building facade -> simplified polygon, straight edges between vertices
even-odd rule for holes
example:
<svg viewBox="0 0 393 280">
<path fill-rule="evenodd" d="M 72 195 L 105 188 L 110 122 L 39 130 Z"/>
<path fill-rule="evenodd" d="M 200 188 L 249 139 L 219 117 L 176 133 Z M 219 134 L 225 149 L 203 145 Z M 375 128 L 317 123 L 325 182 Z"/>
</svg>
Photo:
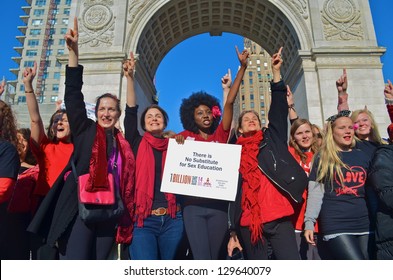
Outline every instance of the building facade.
<svg viewBox="0 0 393 280">
<path fill-rule="evenodd" d="M 33 84 L 40 107 L 41 115 L 46 123 L 49 119 L 50 115 L 54 112 L 59 93 L 59 88 L 62 64 L 55 57 L 64 54 L 66 47 L 64 37 L 68 29 L 70 14 L 72 0 L 26 0 L 27 5 L 22 7 L 25 14 L 20 17 L 26 25 L 18 27 L 22 34 L 16 37 L 21 45 L 13 48 L 19 55 L 12 58 L 20 67 L 9 70 L 16 76 L 16 80 L 7 82 L 14 87 L 14 91 L 10 96 L 9 102 L 11 103 L 17 115 L 19 123 L 21 127 L 29 127 L 30 121 L 27 113 L 26 98 L 24 92 L 24 86 L 22 82 L 24 67 L 34 67 L 34 63 L 37 63 L 37 75 Z"/>
</svg>

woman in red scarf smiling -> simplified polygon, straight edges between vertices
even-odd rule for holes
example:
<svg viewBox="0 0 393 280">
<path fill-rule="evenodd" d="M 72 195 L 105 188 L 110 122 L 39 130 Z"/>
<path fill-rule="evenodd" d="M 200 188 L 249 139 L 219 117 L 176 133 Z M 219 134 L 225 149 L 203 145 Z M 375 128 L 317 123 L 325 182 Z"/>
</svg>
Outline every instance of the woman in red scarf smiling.
<svg viewBox="0 0 393 280">
<path fill-rule="evenodd" d="M 290 201 L 301 202 L 302 194 L 307 184 L 307 176 L 302 168 L 288 151 L 287 141 L 288 137 L 288 112 L 287 89 L 284 83 L 280 78 L 280 68 L 283 62 L 280 48 L 279 52 L 273 55 L 272 60 L 273 80 L 271 84 L 272 100 L 269 112 L 269 127 L 263 130 L 258 114 L 254 111 L 243 111 L 239 117 L 238 130 L 240 134 L 237 143 L 242 145 L 240 172 L 241 177 L 239 181 L 238 192 L 235 202 L 230 204 L 229 216 L 230 220 L 230 239 L 228 245 L 228 255 L 232 256 L 234 248 L 244 249 L 244 255 L 246 259 L 268 259 L 268 241 L 269 241 L 276 259 L 300 259 L 291 218 L 294 212 Z"/>
<path fill-rule="evenodd" d="M 126 139 L 128 140 L 136 157 L 136 189 L 135 198 L 136 206 L 134 218 L 135 222 L 132 241 L 129 250 L 130 256 L 132 260 L 174 259 L 178 248 L 182 240 L 184 230 L 182 212 L 174 194 L 160 192 L 162 176 L 168 144 L 168 139 L 163 136 L 164 131 L 168 123 L 168 115 L 162 108 L 155 104 L 149 106 L 142 112 L 140 122 L 141 127 L 145 132 L 142 137 L 139 132 L 138 127 L 137 112 L 138 108 L 134 88 L 135 59 L 132 52 L 129 59 L 123 63 L 124 74 L 127 79 L 127 98 L 126 115 L 124 121 Z"/>
<path fill-rule="evenodd" d="M 74 150 L 72 158 L 76 169 L 64 176 L 66 172 L 72 170 L 69 164 L 44 199 L 37 213 L 29 227 L 29 231 L 34 232 L 45 238 L 48 245 L 53 246 L 57 243 L 61 259 L 107 259 L 114 242 L 127 244 L 131 242 L 132 225 L 130 217 L 134 212 L 133 196 L 135 160 L 131 148 L 115 125 L 121 115 L 120 102 L 114 94 L 106 93 L 97 98 L 95 110 L 97 121 L 95 122 L 87 117 L 82 89 L 83 81 L 83 66 L 79 65 L 78 44 L 78 23 L 75 17 L 74 22 L 74 29 L 70 29 L 65 36 L 67 47 L 69 51 L 69 60 L 66 69 L 65 96 L 64 100 L 67 109 L 70 128 L 73 136 Z M 112 172 L 115 189 L 120 194 L 125 210 L 121 216 L 115 219 L 103 219 L 98 222 L 87 222 L 82 220 L 78 208 L 78 190 L 76 176 L 89 174 L 85 190 L 109 189 L 108 176 Z"/>
</svg>

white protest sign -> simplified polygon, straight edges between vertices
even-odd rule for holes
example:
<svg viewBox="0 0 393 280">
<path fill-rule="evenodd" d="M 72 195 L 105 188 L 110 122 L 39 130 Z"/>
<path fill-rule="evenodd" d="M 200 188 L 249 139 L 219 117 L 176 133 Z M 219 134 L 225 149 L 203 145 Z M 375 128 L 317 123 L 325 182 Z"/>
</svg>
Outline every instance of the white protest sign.
<svg viewBox="0 0 393 280">
<path fill-rule="evenodd" d="M 240 165 L 241 145 L 214 143 L 216 142 L 207 142 L 186 140 L 184 144 L 178 144 L 174 139 L 170 139 L 169 142 L 161 188 L 162 192 L 172 193 L 191 196 L 224 200 L 234 201 L 235 199 L 238 182 L 238 170 Z"/>
</svg>

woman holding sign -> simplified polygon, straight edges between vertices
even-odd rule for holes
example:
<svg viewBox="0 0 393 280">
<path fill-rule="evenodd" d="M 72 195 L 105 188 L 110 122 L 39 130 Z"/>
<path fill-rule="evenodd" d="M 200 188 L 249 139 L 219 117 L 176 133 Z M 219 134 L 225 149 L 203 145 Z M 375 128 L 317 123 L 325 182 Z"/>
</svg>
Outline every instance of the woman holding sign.
<svg viewBox="0 0 393 280">
<path fill-rule="evenodd" d="M 294 212 L 290 201 L 301 202 L 302 194 L 307 184 L 307 175 L 289 152 L 287 144 L 288 134 L 288 95 L 286 85 L 280 78 L 280 69 L 283 61 L 281 55 L 282 47 L 279 52 L 273 55 L 272 60 L 273 80 L 271 84 L 272 100 L 269 112 L 269 127 L 263 130 L 258 114 L 254 111 L 245 111 L 240 114 L 238 131 L 240 135 L 236 143 L 242 145 L 240 168 L 241 179 L 239 181 L 238 192 L 235 202 L 230 204 L 229 216 L 230 220 L 230 239 L 227 247 L 229 257 L 235 248 L 242 250 L 246 259 L 268 259 L 268 243 L 270 243 L 276 259 L 300 259 L 291 218 Z"/>
<path fill-rule="evenodd" d="M 182 212 L 174 194 L 160 192 L 163 170 L 168 144 L 168 138 L 164 137 L 164 131 L 168 123 L 168 115 L 162 108 L 154 104 L 146 108 L 142 113 L 140 123 L 141 127 L 145 132 L 142 137 L 138 131 L 137 116 L 138 105 L 136 103 L 136 97 L 134 89 L 134 77 L 136 60 L 131 52 L 130 58 L 123 63 L 124 74 L 127 80 L 127 96 L 126 115 L 124 121 L 125 131 L 125 135 L 131 146 L 136 157 L 136 193 L 135 197 L 136 207 L 134 219 L 135 223 L 132 240 L 129 251 L 132 260 L 147 260 L 162 259 L 169 260 L 175 258 L 178 248 L 182 240 L 184 230 Z"/>
<path fill-rule="evenodd" d="M 183 99 L 180 109 L 181 122 L 185 130 L 179 134 L 186 140 L 227 143 L 228 138 L 232 122 L 233 112 L 233 105 L 235 100 L 244 74 L 247 67 L 248 51 L 244 50 L 240 53 L 236 46 L 237 55 L 240 63 L 239 70 L 233 84 L 230 88 L 224 108 L 223 116 L 221 121 L 221 113 L 218 99 L 204 92 L 199 92 L 192 94 L 188 99 Z M 199 198 L 189 196 L 184 198 L 184 220 L 186 232 L 194 259 L 204 260 L 205 259 L 219 259 L 220 252 L 227 230 L 227 216 L 228 202 L 222 200 L 218 200 Z M 227 77 L 223 77 L 222 82 L 224 84 Z"/>
</svg>

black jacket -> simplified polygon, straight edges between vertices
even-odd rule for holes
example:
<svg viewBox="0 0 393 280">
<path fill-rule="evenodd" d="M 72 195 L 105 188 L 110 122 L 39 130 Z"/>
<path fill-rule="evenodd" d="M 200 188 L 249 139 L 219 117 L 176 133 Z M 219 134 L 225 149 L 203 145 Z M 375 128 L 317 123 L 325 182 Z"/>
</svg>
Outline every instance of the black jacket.
<svg viewBox="0 0 393 280">
<path fill-rule="evenodd" d="M 371 186 L 376 190 L 378 197 L 378 207 L 376 219 L 376 235 L 377 257 L 379 259 L 393 259 L 393 144 L 389 145 L 380 145 L 377 149 L 372 160 L 368 179 Z"/>
</svg>

